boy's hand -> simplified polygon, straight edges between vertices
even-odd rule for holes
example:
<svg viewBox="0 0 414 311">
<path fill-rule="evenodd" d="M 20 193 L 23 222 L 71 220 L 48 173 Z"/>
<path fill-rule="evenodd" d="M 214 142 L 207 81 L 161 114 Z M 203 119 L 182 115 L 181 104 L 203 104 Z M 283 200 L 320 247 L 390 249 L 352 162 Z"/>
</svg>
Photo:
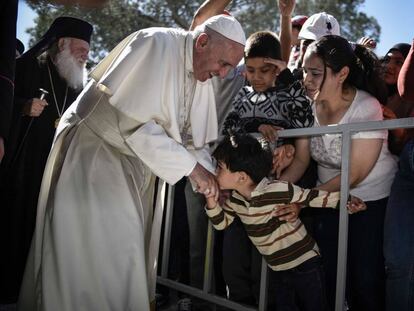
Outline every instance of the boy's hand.
<svg viewBox="0 0 414 311">
<path fill-rule="evenodd" d="M 218 199 L 217 201 L 216 196 L 210 193 L 211 194 L 204 194 L 206 199 L 208 209 L 212 209 L 216 207 L 217 205 L 218 204 L 223 205 L 225 201 L 229 198 L 231 194 L 231 190 L 220 190 L 220 194 Z"/>
<path fill-rule="evenodd" d="M 206 199 L 207 205 L 207 209 L 213 209 L 217 206 L 218 202 L 215 197 L 215 195 L 214 195 L 210 193 L 211 194 L 204 194 Z"/>
<path fill-rule="evenodd" d="M 277 140 L 278 136 L 278 131 L 284 129 L 281 127 L 275 126 L 267 124 L 261 124 L 258 128 L 259 131 L 268 142 L 274 142 Z"/>
<path fill-rule="evenodd" d="M 281 172 L 292 163 L 295 153 L 295 148 L 292 144 L 287 144 L 276 148 L 273 153 L 273 164 L 272 173 L 275 173 L 276 177 L 276 178 L 280 178 Z"/>
<path fill-rule="evenodd" d="M 217 201 L 218 200 L 219 192 L 219 187 L 216 180 L 214 175 L 198 163 L 197 163 L 192 172 L 190 173 L 189 177 L 192 181 L 196 183 L 197 187 L 197 192 L 201 193 L 205 195 L 213 195 Z"/>
<path fill-rule="evenodd" d="M 357 197 L 353 196 L 352 195 L 350 201 L 347 202 L 347 207 L 349 215 L 350 214 L 356 213 L 367 209 L 367 207 L 364 201 Z"/>
<path fill-rule="evenodd" d="M 264 61 L 264 63 L 268 63 L 273 65 L 276 66 L 277 70 L 277 75 L 285 69 L 287 68 L 287 63 L 281 60 L 270 58 L 265 58 Z"/>
<path fill-rule="evenodd" d="M 272 213 L 273 218 L 274 217 L 278 217 L 280 220 L 284 220 L 288 222 L 295 222 L 297 219 L 299 215 L 302 206 L 300 204 L 296 203 L 290 203 L 292 204 L 275 205 L 274 210 Z"/>
<path fill-rule="evenodd" d="M 227 199 L 229 199 L 231 195 L 231 190 L 220 190 L 220 193 L 218 203 L 221 205 L 223 205 Z"/>
</svg>

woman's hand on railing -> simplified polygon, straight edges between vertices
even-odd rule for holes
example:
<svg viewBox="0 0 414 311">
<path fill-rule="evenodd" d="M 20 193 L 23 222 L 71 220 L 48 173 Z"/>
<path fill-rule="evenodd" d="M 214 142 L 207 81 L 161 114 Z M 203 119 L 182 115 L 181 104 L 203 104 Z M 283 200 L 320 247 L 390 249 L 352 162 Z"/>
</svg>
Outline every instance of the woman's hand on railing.
<svg viewBox="0 0 414 311">
<path fill-rule="evenodd" d="M 293 162 L 295 153 L 295 148 L 294 146 L 290 144 L 286 144 L 276 148 L 273 153 L 273 164 L 272 173 L 274 173 L 275 174 L 277 179 L 280 178 L 281 172 L 286 168 Z"/>
<path fill-rule="evenodd" d="M 267 124 L 261 124 L 258 128 L 258 130 L 263 136 L 267 141 L 271 143 L 276 141 L 278 137 L 278 131 L 284 129 L 281 127 L 275 126 Z"/>
<path fill-rule="evenodd" d="M 348 213 L 351 214 L 359 212 L 367 209 L 367 207 L 364 201 L 357 197 L 351 195 L 351 197 L 347 204 Z"/>
<path fill-rule="evenodd" d="M 281 220 L 283 220 L 289 222 L 294 222 L 298 219 L 300 211 L 302 207 L 299 203 L 290 203 L 292 204 L 275 205 L 272 214 L 273 217 L 277 217 Z"/>
</svg>

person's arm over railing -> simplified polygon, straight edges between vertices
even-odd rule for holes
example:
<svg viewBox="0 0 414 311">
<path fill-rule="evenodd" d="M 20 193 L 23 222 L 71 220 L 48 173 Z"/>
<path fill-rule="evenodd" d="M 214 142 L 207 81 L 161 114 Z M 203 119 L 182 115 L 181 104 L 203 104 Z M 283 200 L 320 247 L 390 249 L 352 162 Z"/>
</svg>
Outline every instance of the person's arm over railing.
<svg viewBox="0 0 414 311">
<path fill-rule="evenodd" d="M 350 159 L 350 170 L 349 181 L 351 189 L 357 185 L 366 178 L 376 163 L 380 154 L 381 149 L 383 140 L 381 139 L 353 139 L 352 143 Z M 341 174 L 339 174 L 323 184 L 319 185 L 316 189 L 323 190 L 331 192 L 340 190 L 341 180 Z"/>
<path fill-rule="evenodd" d="M 279 179 L 293 183 L 296 183 L 303 175 L 307 168 L 309 164 L 310 158 L 310 142 L 308 138 L 302 138 L 304 137 L 295 139 L 295 155 L 293 160 L 290 166 L 285 169 Z"/>
</svg>

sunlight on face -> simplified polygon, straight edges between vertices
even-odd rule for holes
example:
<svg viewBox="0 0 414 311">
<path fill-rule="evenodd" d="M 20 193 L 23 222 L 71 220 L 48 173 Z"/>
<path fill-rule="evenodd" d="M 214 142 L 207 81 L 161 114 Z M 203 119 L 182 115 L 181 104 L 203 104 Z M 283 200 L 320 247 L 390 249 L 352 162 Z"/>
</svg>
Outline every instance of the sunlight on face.
<svg viewBox="0 0 414 311">
<path fill-rule="evenodd" d="M 246 68 L 246 77 L 249 82 L 255 91 L 259 92 L 263 92 L 272 87 L 275 86 L 275 82 L 277 74 L 277 70 L 276 66 L 264 62 L 265 58 L 261 57 L 256 57 L 252 58 L 246 58 L 245 62 Z"/>
<path fill-rule="evenodd" d="M 88 54 L 90 49 L 89 43 L 83 40 L 76 38 L 71 38 L 70 45 L 70 50 L 71 54 L 81 65 L 85 64 L 88 58 Z"/>
<path fill-rule="evenodd" d="M 230 70 L 236 67 L 243 55 L 243 46 L 230 40 L 226 39 L 224 44 L 219 44 L 212 40 L 208 39 L 204 45 L 200 44 L 196 41 L 196 46 L 194 50 L 193 66 L 194 72 L 194 77 L 198 80 L 203 82 L 215 76 L 219 76 L 220 78 L 224 78 L 228 74 Z"/>
<path fill-rule="evenodd" d="M 236 172 L 232 172 L 230 171 L 225 163 L 221 161 L 220 160 L 217 164 L 216 173 L 216 179 L 218 183 L 221 190 L 232 190 L 236 188 L 237 179 L 238 177 Z"/>
<path fill-rule="evenodd" d="M 385 56 L 382 62 L 383 70 L 383 78 L 386 83 L 387 84 L 392 85 L 397 83 L 399 73 L 404 62 L 404 57 L 401 52 L 400 52 L 396 50 L 393 50 Z"/>
<path fill-rule="evenodd" d="M 313 53 L 309 53 L 307 52 L 304 57 L 303 67 L 303 71 L 304 85 L 306 89 L 308 95 L 311 99 L 316 100 L 318 99 L 321 92 L 321 87 L 324 77 L 324 65 L 321 58 L 320 58 Z"/>
</svg>

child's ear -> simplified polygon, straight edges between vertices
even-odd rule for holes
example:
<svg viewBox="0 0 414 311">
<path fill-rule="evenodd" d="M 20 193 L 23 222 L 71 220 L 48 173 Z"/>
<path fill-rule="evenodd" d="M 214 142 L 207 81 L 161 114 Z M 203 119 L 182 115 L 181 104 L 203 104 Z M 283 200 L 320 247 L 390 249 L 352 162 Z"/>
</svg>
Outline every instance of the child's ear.
<svg viewBox="0 0 414 311">
<path fill-rule="evenodd" d="M 248 181 L 249 176 L 245 173 L 245 172 L 242 171 L 238 172 L 238 182 L 241 183 L 246 183 L 244 182 Z"/>
</svg>

